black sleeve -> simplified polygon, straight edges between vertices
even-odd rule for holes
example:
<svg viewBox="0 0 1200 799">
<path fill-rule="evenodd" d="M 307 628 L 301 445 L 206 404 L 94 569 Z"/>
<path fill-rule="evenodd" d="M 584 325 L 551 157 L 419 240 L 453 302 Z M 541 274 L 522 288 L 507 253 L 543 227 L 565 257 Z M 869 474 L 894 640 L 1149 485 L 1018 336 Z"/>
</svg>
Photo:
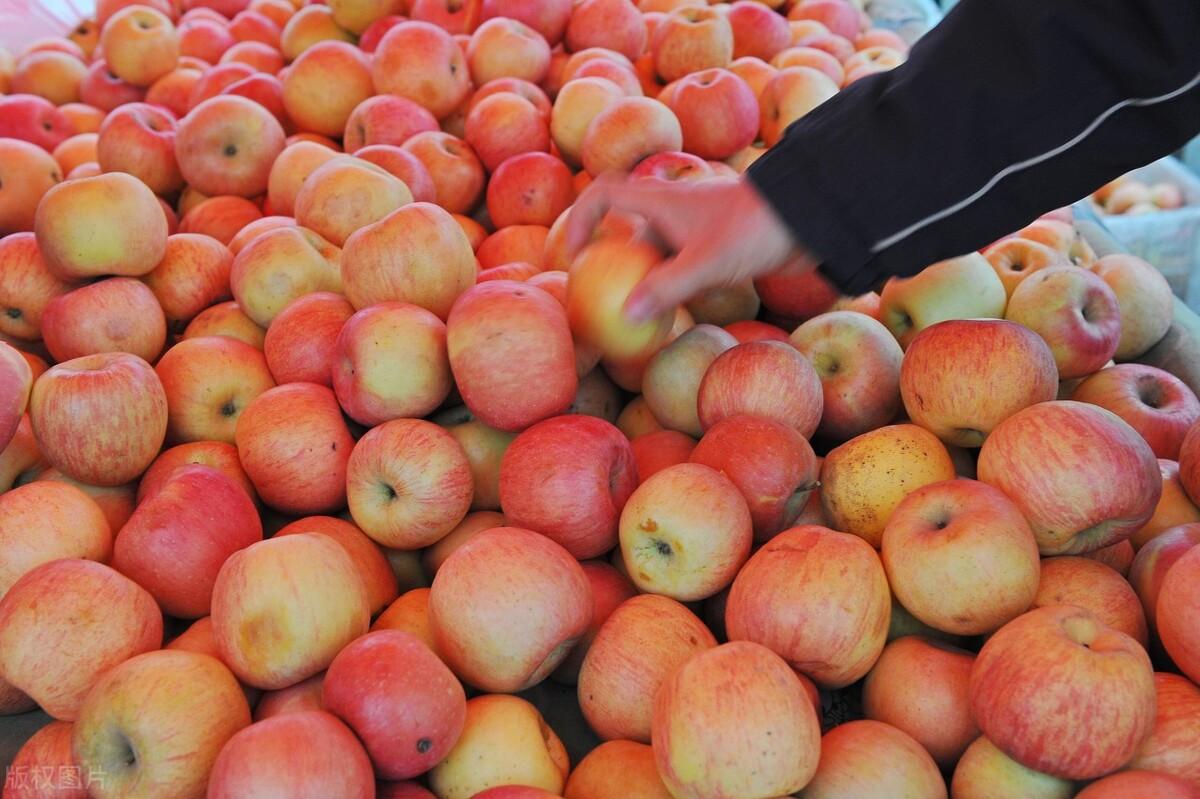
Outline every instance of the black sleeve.
<svg viewBox="0 0 1200 799">
<path fill-rule="evenodd" d="M 1112 178 L 1173 151 L 1200 131 L 1200 3 L 1195 0 L 964 0 L 912 49 L 908 62 L 889 72 L 860 80 L 790 126 L 784 139 L 753 165 L 747 175 L 822 265 L 822 272 L 848 294 L 869 291 L 890 275 L 912 275 L 934 261 L 972 251 L 1026 224 L 1042 212 L 1074 202 Z"/>
</svg>

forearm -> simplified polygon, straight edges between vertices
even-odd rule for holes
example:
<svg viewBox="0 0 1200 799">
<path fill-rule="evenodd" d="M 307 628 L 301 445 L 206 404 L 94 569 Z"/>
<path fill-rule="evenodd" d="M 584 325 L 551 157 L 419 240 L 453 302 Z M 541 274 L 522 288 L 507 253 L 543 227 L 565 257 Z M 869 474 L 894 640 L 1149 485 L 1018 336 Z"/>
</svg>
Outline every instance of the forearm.
<svg viewBox="0 0 1200 799">
<path fill-rule="evenodd" d="M 1200 129 L 1200 4 L 1173 0 L 964 0 L 913 50 L 907 63 L 891 72 L 861 80 L 793 124 L 784 140 L 754 164 L 747 174 L 803 243 L 823 264 L 822 271 L 849 294 L 868 290 L 890 275 L 910 275 L 932 262 L 976 249 L 1027 223 L 1041 212 L 1073 202 L 1113 177 L 1173 151 Z"/>
</svg>

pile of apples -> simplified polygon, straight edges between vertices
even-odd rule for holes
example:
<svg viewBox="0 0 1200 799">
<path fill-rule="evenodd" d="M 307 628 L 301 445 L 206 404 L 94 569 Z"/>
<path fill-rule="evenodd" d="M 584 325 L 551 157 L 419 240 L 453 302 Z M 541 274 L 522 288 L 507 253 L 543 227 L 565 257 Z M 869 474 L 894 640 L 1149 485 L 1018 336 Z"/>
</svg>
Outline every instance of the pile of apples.
<svg viewBox="0 0 1200 799">
<path fill-rule="evenodd" d="M 732 181 L 797 119 L 853 81 L 904 62 L 905 44 L 845 0 L 700 5 L 681 0 L 329 0 L 328 5 L 280 0 L 100 0 L 95 19 L 0 62 L 0 320 L 0 714 L 41 708 L 55 719 L 27 741 L 9 770 L 3 797 L 635 799 L 1198 797 L 1200 782 L 1200 401 L 1176 376 L 1134 362 L 1168 332 L 1174 299 L 1154 267 L 1127 255 L 1097 258 L 1061 210 L 1001 241 L 860 297 L 841 297 L 818 275 L 779 274 L 710 291 L 662 317 L 634 325 L 620 311 L 634 285 L 663 259 L 637 217 L 609 215 L 578 258 L 566 251 L 566 222 L 577 193 L 602 172 L 660 181 Z M 577 763 L 523 692 L 548 679 L 577 687 L 581 713 L 603 743 Z M 861 707 L 861 718 L 828 728 L 831 694 Z"/>
<path fill-rule="evenodd" d="M 1138 215 L 1165 210 L 1173 210 L 1186 206 L 1186 199 L 1182 188 L 1175 183 L 1168 181 L 1160 181 L 1149 183 L 1127 174 L 1106 184 L 1092 194 L 1091 199 L 1103 213 L 1111 215 Z"/>
</svg>

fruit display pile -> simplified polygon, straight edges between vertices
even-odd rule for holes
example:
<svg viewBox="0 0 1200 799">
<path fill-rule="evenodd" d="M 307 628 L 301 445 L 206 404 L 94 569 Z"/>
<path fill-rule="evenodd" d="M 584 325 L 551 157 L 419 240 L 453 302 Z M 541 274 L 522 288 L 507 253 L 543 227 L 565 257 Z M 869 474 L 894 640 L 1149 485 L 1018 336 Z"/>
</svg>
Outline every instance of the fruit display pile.
<svg viewBox="0 0 1200 799">
<path fill-rule="evenodd" d="M 1005 239 L 859 297 L 841 297 L 818 275 L 786 272 L 710 291 L 658 318 L 634 324 L 621 311 L 634 286 L 664 258 L 638 217 L 610 214 L 578 255 L 566 246 L 571 204 L 594 177 L 618 171 L 646 181 L 733 181 L 790 125 L 851 82 L 903 63 L 907 45 L 848 0 L 750 0 L 706 5 L 680 0 L 161 0 L 100 0 L 94 20 L 0 58 L 0 590 L 0 714 L 49 714 L 7 767 L 3 797 L 198 799 L 780 799 L 1196 799 L 1200 782 L 1200 401 L 1179 377 L 1136 361 L 1168 333 L 1175 300 L 1159 271 L 1131 255 L 1097 256 L 1063 209 Z M 522 693 L 548 680 L 574 688 L 583 719 L 602 743 L 579 759 Z"/>
</svg>

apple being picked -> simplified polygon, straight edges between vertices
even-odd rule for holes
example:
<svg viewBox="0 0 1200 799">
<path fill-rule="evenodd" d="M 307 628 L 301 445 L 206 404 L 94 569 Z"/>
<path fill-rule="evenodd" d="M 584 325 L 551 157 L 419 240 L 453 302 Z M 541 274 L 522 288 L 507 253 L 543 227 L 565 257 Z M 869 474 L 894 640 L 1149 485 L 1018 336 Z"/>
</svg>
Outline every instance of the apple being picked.
<svg viewBox="0 0 1200 799">
<path fill-rule="evenodd" d="M 1071 398 L 1107 409 L 1123 419 L 1147 441 L 1158 458 L 1178 460 L 1185 434 L 1200 417 L 1200 401 L 1186 384 L 1174 375 L 1152 366 L 1128 363 L 1104 368 L 1084 380 L 1073 392 Z"/>
<path fill-rule="evenodd" d="M 1156 458 L 1145 440 L 1115 414 L 1096 406 L 1070 401 L 1054 401 L 1031 406 L 1006 419 L 990 435 L 981 450 L 978 465 L 978 479 L 1004 491 L 1028 519 L 1042 555 L 1087 553 L 1129 537 L 1150 519 L 1164 489 Z"/>
<path fill-rule="evenodd" d="M 90 691 L 77 716 L 72 734 L 74 755 L 84 774 L 104 774 L 103 792 L 118 795 L 144 791 L 149 795 L 170 795 L 176 797 L 204 797 L 213 765 L 228 739 L 252 722 L 246 698 L 233 674 L 217 658 L 192 652 L 159 650 L 135 656 L 108 672 Z"/>
<path fill-rule="evenodd" d="M 537 684 L 560 664 L 576 641 L 585 633 L 592 614 L 590 585 L 578 562 L 562 547 L 536 532 L 505 526 L 481 532 L 455 550 L 437 572 L 430 592 L 429 615 L 440 654 L 462 679 L 488 692 L 516 692 Z M 513 574 L 523 575 L 518 581 L 511 578 Z"/>
</svg>

